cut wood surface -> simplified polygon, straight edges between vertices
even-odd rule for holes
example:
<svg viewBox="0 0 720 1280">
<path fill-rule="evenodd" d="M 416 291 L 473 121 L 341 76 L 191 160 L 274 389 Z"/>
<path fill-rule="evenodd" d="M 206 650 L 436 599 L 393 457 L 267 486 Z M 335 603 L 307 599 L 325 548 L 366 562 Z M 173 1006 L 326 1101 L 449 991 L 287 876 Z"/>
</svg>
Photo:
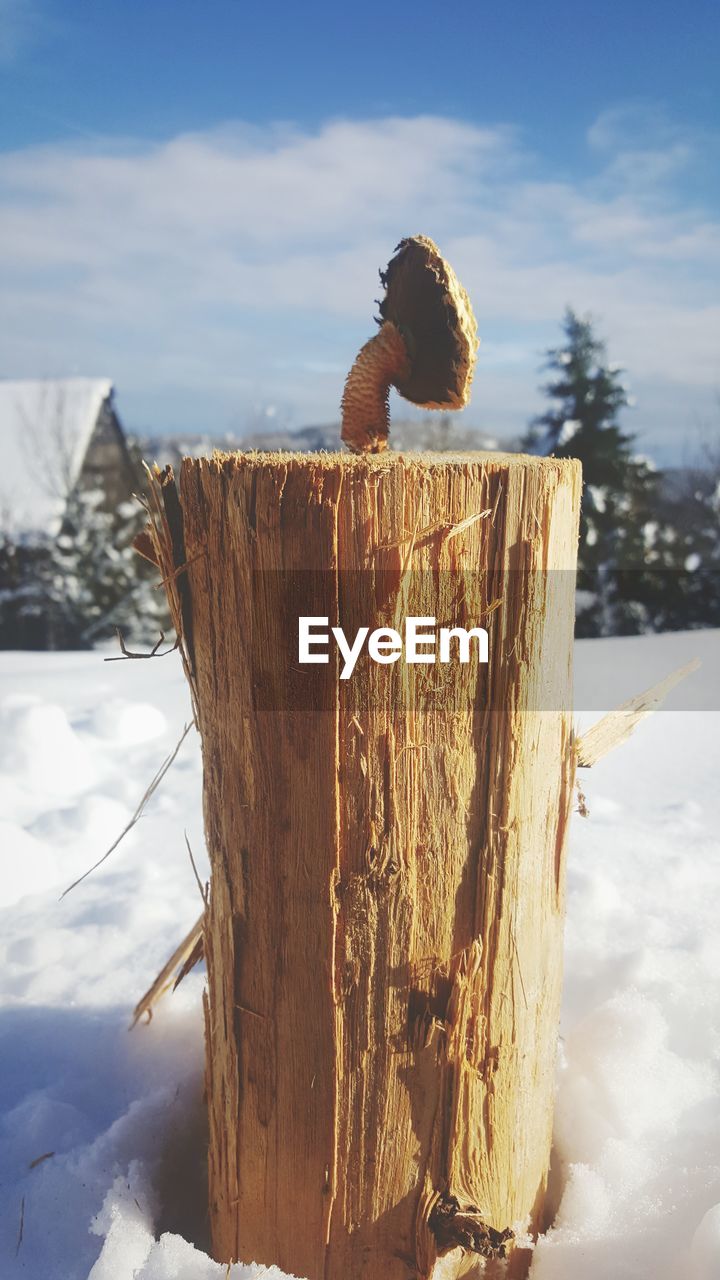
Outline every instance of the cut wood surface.
<svg viewBox="0 0 720 1280">
<path fill-rule="evenodd" d="M 307 1280 L 392 1280 L 461 1275 L 485 1256 L 489 1275 L 525 1275 L 530 1257 L 521 1236 L 541 1229 L 549 1157 L 561 980 L 565 841 L 575 770 L 570 691 L 580 470 L 575 462 L 497 455 L 233 455 L 183 461 L 179 499 L 170 473 L 155 473 L 151 496 L 155 549 L 178 627 L 203 747 L 205 826 L 213 876 L 205 937 L 209 987 L 206 1009 L 207 1084 L 210 1119 L 210 1213 L 214 1256 L 273 1264 Z M 352 636 L 359 626 L 399 628 L 406 616 L 433 616 L 442 625 L 488 628 L 489 666 L 381 666 L 362 658 L 351 680 L 341 681 L 333 645 L 328 665 L 301 667 L 297 661 L 297 617 L 326 616 Z"/>
</svg>

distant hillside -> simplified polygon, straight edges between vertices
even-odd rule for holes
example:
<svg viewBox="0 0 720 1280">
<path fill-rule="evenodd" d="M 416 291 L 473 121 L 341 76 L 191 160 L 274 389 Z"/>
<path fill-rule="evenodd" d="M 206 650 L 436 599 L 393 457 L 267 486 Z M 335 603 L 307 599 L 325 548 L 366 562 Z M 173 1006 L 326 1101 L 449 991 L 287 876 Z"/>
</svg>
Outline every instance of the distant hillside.
<svg viewBox="0 0 720 1280">
<path fill-rule="evenodd" d="M 176 466 L 182 456 L 208 456 L 214 449 L 306 452 L 323 450 L 334 451 L 341 447 L 339 423 L 306 425 L 294 431 L 260 432 L 232 435 L 191 434 L 141 437 L 139 444 L 144 457 L 163 466 L 169 464 Z M 519 447 L 519 440 L 499 440 L 482 434 L 470 427 L 461 429 L 448 414 L 419 419 L 392 420 L 389 444 L 391 449 L 409 451 L 427 450 L 436 451 L 501 450 L 515 452 Z"/>
</svg>

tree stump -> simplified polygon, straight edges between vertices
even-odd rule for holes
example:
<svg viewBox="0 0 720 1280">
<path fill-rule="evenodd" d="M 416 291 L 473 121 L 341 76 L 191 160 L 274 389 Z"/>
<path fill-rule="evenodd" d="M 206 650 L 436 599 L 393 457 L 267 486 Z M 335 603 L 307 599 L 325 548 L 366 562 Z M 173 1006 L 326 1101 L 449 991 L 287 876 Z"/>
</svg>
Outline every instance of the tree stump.
<svg viewBox="0 0 720 1280">
<path fill-rule="evenodd" d="M 231 454 L 183 462 L 178 496 L 171 472 L 154 475 L 154 537 L 178 630 L 202 739 L 205 823 L 213 876 L 205 939 L 209 986 L 206 1009 L 210 1221 L 215 1258 L 275 1264 L 304 1280 L 404 1280 L 463 1276 L 485 1257 L 488 1275 L 523 1276 L 529 1264 L 528 1239 L 541 1229 L 550 1149 L 562 963 L 565 841 L 575 773 L 570 691 L 580 470 L 575 462 L 497 454 L 380 456 Z M 298 617 L 323 617 L 353 638 L 358 627 L 402 629 L 406 617 L 435 618 L 439 627 L 487 628 L 490 660 L 426 664 L 372 662 L 364 651 L 349 680 L 332 641 L 326 665 L 298 662 Z"/>
</svg>

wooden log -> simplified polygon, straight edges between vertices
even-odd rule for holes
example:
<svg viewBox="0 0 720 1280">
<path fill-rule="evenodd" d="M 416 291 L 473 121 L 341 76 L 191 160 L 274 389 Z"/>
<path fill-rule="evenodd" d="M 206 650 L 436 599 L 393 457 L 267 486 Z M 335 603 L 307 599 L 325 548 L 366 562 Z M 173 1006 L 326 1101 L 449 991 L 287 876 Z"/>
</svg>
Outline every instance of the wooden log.
<svg viewBox="0 0 720 1280">
<path fill-rule="evenodd" d="M 464 1275 L 484 1255 L 489 1274 L 524 1276 L 531 1254 L 521 1245 L 541 1229 L 551 1138 L 557 1029 L 561 988 L 565 841 L 575 770 L 570 691 L 580 470 L 575 462 L 501 455 L 232 455 L 183 462 L 179 500 L 170 473 L 154 480 L 155 546 L 182 641 L 203 746 L 205 826 L 213 874 L 205 940 L 209 986 L 206 1015 L 210 1204 L 213 1250 L 217 1259 L 272 1263 L 305 1280 L 400 1280 Z M 401 628 L 406 616 L 434 617 L 439 625 L 487 628 L 490 661 L 436 665 L 377 664 L 364 655 L 346 681 L 333 644 L 326 666 L 298 663 L 298 616 L 326 617 L 352 637 L 359 626 Z"/>
</svg>

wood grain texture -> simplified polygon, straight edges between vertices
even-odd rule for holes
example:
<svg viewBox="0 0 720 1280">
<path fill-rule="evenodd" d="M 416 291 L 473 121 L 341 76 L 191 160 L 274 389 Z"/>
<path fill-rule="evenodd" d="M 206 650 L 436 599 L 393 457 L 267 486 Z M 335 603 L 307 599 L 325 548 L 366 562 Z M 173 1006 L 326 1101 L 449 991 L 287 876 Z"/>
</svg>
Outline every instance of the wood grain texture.
<svg viewBox="0 0 720 1280">
<path fill-rule="evenodd" d="M 565 837 L 575 775 L 570 699 L 574 562 L 581 474 L 573 462 L 510 455 L 225 455 L 183 462 L 180 489 L 182 544 L 155 529 L 157 553 L 186 564 L 182 597 L 172 588 L 203 745 L 205 825 L 213 878 L 205 941 L 210 986 L 206 1011 L 212 1239 L 216 1258 L 274 1263 L 305 1280 L 400 1280 L 464 1274 L 478 1260 L 468 1242 L 540 1228 L 549 1156 L 562 962 Z M 381 666 L 362 659 L 352 680 L 340 681 L 337 660 L 300 671 L 291 658 L 299 614 L 327 616 L 352 636 L 359 625 L 396 627 L 408 615 L 435 616 L 439 625 L 486 626 L 491 640 L 489 666 Z M 529 1254 L 508 1241 L 509 1260 L 490 1262 L 486 1275 L 524 1275 Z"/>
</svg>

